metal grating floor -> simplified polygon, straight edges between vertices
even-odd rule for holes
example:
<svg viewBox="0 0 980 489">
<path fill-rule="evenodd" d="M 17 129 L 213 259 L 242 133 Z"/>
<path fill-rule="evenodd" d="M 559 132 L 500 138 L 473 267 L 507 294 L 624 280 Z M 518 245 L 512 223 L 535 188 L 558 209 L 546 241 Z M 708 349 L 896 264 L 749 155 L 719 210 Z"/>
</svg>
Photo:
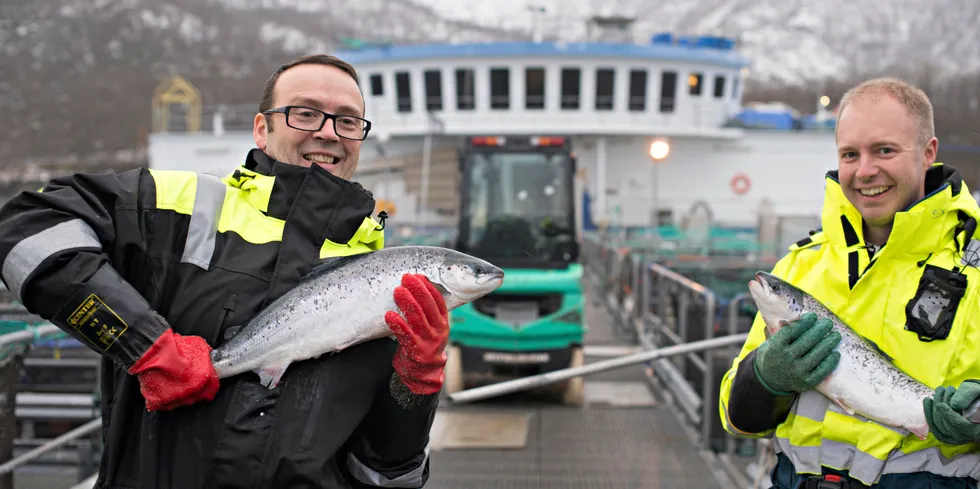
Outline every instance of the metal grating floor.
<svg viewBox="0 0 980 489">
<path fill-rule="evenodd" d="M 518 450 L 452 450 L 433 452 L 430 481 L 425 487 L 429 489 L 484 488 L 518 489 L 579 488 L 611 489 L 716 487 L 716 482 L 704 468 L 705 462 L 693 447 L 671 413 L 648 408 L 606 408 L 568 409 L 556 406 L 536 409 L 531 419 L 527 446 Z"/>
<path fill-rule="evenodd" d="M 457 411 L 530 413 L 526 446 L 518 449 L 448 449 L 431 452 L 431 475 L 425 489 L 559 489 L 718 488 L 718 484 L 674 414 L 666 408 L 620 406 L 604 404 L 587 405 L 580 408 L 561 406 L 547 400 L 535 400 L 514 395 L 446 409 Z M 616 335 L 609 325 L 609 318 L 594 307 L 589 311 L 590 343 L 612 344 Z M 645 382 L 640 366 L 604 372 L 586 378 L 586 382 Z"/>
</svg>

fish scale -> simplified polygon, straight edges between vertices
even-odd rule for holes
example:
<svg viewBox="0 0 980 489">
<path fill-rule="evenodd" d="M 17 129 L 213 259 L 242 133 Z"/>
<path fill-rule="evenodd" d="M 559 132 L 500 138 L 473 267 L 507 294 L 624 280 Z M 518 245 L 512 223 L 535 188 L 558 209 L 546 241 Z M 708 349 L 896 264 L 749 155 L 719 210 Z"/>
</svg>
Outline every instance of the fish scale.
<svg viewBox="0 0 980 489">
<path fill-rule="evenodd" d="M 428 246 L 402 246 L 346 257 L 329 259 L 316 265 L 297 285 L 264 309 L 244 325 L 234 337 L 212 352 L 211 357 L 219 378 L 229 377 L 253 370 L 259 375 L 260 384 L 274 389 L 291 363 L 316 358 L 326 353 L 338 352 L 356 344 L 393 335 L 383 318 L 387 310 L 399 311 L 392 297 L 404 274 L 421 274 L 426 276 L 442 294 L 449 311 L 492 292 L 502 284 L 504 274 L 501 269 L 483 260 L 451 249 Z"/>
<path fill-rule="evenodd" d="M 813 296 L 769 273 L 759 272 L 749 284 L 750 292 L 766 325 L 767 336 L 775 334 L 779 329 L 809 312 L 832 321 L 834 330 L 841 334 L 841 340 L 836 349 L 840 354 L 840 361 L 834 371 L 815 388 L 848 414 L 855 415 L 892 427 L 905 429 L 922 439 L 927 437 L 929 430 L 924 411 L 923 400 L 933 395 L 935 390 L 908 375 L 897 367 L 887 355 L 873 342 L 861 336 Z M 978 422 L 974 417 L 980 407 L 979 400 L 963 412 L 969 421 Z"/>
</svg>

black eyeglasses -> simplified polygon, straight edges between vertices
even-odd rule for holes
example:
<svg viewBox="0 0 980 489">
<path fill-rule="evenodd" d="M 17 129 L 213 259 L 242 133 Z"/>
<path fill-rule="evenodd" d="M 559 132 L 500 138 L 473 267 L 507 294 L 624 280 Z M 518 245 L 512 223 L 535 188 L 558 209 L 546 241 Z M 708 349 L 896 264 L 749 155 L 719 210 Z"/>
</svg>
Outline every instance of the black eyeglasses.
<svg viewBox="0 0 980 489">
<path fill-rule="evenodd" d="M 333 121 L 334 130 L 337 135 L 346 139 L 357 140 L 365 140 L 371 128 L 371 122 L 359 117 L 348 115 L 342 115 L 326 113 L 317 109 L 303 106 L 285 106 L 264 111 L 263 114 L 278 113 L 285 114 L 286 122 L 289 127 L 299 130 L 311 132 L 320 131 L 328 119 Z"/>
</svg>

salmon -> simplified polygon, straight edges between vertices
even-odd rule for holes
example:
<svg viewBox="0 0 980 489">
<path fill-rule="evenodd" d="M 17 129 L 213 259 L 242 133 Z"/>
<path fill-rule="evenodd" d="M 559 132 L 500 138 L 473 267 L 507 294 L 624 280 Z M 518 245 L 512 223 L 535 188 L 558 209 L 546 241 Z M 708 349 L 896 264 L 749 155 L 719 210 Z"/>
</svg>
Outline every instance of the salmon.
<svg viewBox="0 0 980 489">
<path fill-rule="evenodd" d="M 766 337 L 770 336 L 786 325 L 808 312 L 814 313 L 820 318 L 829 318 L 833 323 L 833 329 L 842 335 L 837 349 L 840 353 L 840 362 L 833 372 L 814 389 L 819 392 L 850 415 L 857 415 L 891 427 L 902 428 L 922 439 L 927 437 L 929 429 L 924 412 L 923 399 L 934 396 L 935 390 L 906 374 L 873 342 L 855 332 L 851 327 L 811 295 L 769 273 L 759 272 L 749 284 L 750 292 L 766 325 Z"/>
<path fill-rule="evenodd" d="M 251 371 L 257 372 L 261 385 L 274 389 L 291 363 L 316 358 L 324 354 L 341 351 L 356 344 L 393 335 L 383 318 L 387 310 L 399 311 L 392 297 L 404 274 L 424 274 L 440 292 L 449 311 L 496 290 L 503 282 L 504 272 L 492 264 L 469 255 L 446 248 L 425 246 L 402 246 L 347 257 L 330 259 L 314 267 L 297 285 L 261 311 L 244 325 L 229 341 L 211 352 L 211 358 L 220 379 Z"/>
</svg>

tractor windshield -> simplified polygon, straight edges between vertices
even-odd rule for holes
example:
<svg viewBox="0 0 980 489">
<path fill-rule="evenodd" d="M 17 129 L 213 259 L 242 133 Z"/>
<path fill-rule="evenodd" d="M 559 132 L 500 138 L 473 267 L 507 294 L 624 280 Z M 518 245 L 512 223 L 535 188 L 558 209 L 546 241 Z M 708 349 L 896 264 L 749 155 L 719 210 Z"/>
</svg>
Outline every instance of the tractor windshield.
<svg viewBox="0 0 980 489">
<path fill-rule="evenodd" d="M 460 245 L 468 252 L 486 259 L 506 263 L 510 266 L 541 266 L 547 264 L 563 266 L 575 260 L 574 162 L 568 153 L 563 151 L 512 151 L 474 150 L 464 157 L 463 174 L 463 205 L 461 211 Z"/>
</svg>

